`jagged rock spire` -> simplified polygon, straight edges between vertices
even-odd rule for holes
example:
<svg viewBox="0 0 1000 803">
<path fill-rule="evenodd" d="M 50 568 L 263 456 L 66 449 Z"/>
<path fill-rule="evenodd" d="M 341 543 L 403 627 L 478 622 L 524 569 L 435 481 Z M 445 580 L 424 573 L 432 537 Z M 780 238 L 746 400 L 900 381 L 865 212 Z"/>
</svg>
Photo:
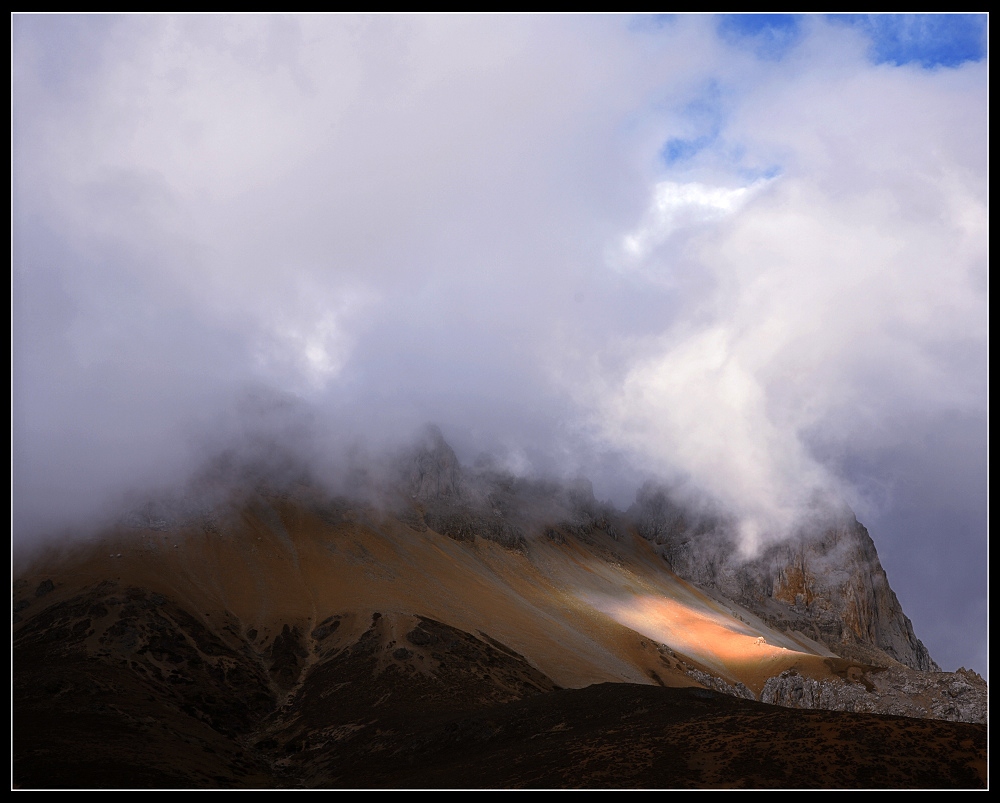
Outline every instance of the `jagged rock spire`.
<svg viewBox="0 0 1000 803">
<path fill-rule="evenodd" d="M 404 463 L 406 475 L 406 487 L 411 496 L 423 500 L 450 498 L 457 499 L 461 494 L 461 468 L 456 454 L 445 440 L 439 427 L 427 424 L 417 445 Z"/>
</svg>

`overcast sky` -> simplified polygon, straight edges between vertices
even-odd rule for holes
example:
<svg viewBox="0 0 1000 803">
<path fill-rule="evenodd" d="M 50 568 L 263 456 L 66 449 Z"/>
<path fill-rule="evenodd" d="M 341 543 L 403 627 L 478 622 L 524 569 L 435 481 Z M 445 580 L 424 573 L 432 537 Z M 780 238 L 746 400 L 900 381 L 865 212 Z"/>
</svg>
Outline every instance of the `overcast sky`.
<svg viewBox="0 0 1000 803">
<path fill-rule="evenodd" d="M 426 421 L 437 422 L 466 463 L 485 452 L 517 472 L 591 476 L 597 495 L 627 508 L 640 481 L 655 476 L 716 499 L 741 518 L 746 549 L 787 533 L 817 493 L 845 499 L 869 529 L 904 609 L 941 667 L 987 669 L 987 17 L 239 16 L 16 16 L 12 18 L 13 535 L 16 544 L 77 528 L 120 502 L 122 491 L 181 482 L 214 448 L 264 428 L 328 460 L 358 436 L 377 447 L 409 436 Z"/>
</svg>

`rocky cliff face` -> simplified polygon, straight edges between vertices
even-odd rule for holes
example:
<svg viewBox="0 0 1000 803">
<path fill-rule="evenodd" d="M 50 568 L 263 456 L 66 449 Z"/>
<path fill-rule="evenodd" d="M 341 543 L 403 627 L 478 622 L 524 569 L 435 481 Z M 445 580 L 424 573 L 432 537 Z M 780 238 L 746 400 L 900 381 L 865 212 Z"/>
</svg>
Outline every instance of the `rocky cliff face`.
<svg viewBox="0 0 1000 803">
<path fill-rule="evenodd" d="M 801 632 L 829 647 L 836 655 L 878 665 L 898 663 L 921 671 L 940 671 L 913 630 L 890 586 L 869 533 L 849 512 L 832 511 L 821 519 L 823 523 L 801 531 L 796 537 L 771 545 L 749 561 L 740 554 L 725 520 L 693 517 L 672 501 L 666 491 L 649 486 L 642 489 L 629 513 L 641 535 L 656 544 L 675 572 L 684 578 L 749 608 L 777 628 Z"/>
</svg>

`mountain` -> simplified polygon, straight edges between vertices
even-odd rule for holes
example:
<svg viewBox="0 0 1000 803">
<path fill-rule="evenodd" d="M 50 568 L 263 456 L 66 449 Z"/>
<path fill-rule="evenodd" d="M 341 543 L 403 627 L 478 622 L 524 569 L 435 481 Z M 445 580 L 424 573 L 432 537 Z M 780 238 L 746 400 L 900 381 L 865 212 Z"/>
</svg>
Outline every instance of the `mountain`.
<svg viewBox="0 0 1000 803">
<path fill-rule="evenodd" d="M 227 484 L 227 492 L 146 504 L 124 516 L 116 528 L 34 556 L 14 573 L 13 779 L 18 787 L 980 787 L 986 784 L 986 685 L 974 672 L 940 673 L 898 606 L 865 528 L 844 512 L 744 562 L 727 539 L 724 521 L 693 515 L 655 486 L 644 487 L 627 513 L 598 502 L 586 480 L 568 486 L 516 477 L 489 466 L 465 469 L 437 430 L 429 429 L 418 446 L 381 470 L 357 477 L 350 494 L 333 495 L 303 475 Z"/>
</svg>

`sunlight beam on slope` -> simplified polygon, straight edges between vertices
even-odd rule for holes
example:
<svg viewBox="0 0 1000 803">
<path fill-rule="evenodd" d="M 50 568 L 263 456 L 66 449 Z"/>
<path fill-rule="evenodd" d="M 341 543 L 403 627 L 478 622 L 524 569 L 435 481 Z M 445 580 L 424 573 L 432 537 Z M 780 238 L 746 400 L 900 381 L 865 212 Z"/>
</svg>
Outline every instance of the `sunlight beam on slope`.
<svg viewBox="0 0 1000 803">
<path fill-rule="evenodd" d="M 762 631 L 718 613 L 664 597 L 649 595 L 623 599 L 597 594 L 587 594 L 584 598 L 597 609 L 621 624 L 694 659 L 726 676 L 732 676 L 738 668 L 780 658 L 787 659 L 799 655 L 805 656 L 791 640 L 771 630 Z"/>
</svg>

